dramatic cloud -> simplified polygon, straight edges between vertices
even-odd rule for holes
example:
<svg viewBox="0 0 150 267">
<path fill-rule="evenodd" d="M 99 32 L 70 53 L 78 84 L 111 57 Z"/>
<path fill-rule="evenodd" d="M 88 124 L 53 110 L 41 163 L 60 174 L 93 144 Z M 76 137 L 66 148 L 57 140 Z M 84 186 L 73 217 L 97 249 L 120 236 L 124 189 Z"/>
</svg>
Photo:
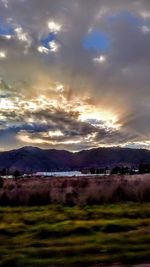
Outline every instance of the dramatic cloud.
<svg viewBox="0 0 150 267">
<path fill-rule="evenodd" d="M 80 0 L 0 0 L 0 126 L 0 139 L 1 149 L 8 149 L 25 145 L 35 145 L 48 148 L 54 147 L 68 149 L 76 151 L 81 149 L 102 146 L 125 146 L 150 148 L 150 127 L 149 120 L 150 106 L 149 102 L 150 94 L 150 77 L 149 72 L 150 56 L 149 52 L 150 42 L 150 0 L 129 0 L 125 1 L 121 0 Z"/>
</svg>

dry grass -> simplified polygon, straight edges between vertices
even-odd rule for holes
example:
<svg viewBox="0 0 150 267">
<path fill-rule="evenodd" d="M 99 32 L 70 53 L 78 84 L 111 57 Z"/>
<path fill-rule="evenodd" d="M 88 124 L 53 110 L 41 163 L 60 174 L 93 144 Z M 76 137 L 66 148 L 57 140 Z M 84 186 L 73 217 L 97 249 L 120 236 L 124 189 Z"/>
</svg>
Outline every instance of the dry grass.
<svg viewBox="0 0 150 267">
<path fill-rule="evenodd" d="M 59 178 L 37 178 L 33 177 L 28 179 L 5 179 L 0 189 L 0 205 L 3 206 L 12 205 L 10 206 L 26 205 L 30 206 L 35 205 L 44 205 L 52 203 L 59 203 L 68 205 L 73 206 L 73 205 L 100 204 L 108 203 L 129 202 L 150 202 L 150 175 L 148 174 L 146 175 L 123 176 L 89 177 L 75 177 L 69 178 L 65 177 Z"/>
</svg>

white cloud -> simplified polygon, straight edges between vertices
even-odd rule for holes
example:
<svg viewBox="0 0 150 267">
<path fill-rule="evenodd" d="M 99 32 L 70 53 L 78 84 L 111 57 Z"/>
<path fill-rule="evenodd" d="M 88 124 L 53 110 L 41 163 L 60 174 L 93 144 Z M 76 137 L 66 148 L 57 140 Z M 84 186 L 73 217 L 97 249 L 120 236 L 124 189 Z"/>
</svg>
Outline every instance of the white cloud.
<svg viewBox="0 0 150 267">
<path fill-rule="evenodd" d="M 37 48 L 38 52 L 46 54 L 47 54 L 51 51 L 49 49 L 43 46 L 38 46 Z"/>
<path fill-rule="evenodd" d="M 57 130 L 53 131 L 49 131 L 48 134 L 49 137 L 56 137 L 63 136 L 63 134 L 60 130 Z"/>
<path fill-rule="evenodd" d="M 61 31 L 62 27 L 63 26 L 59 24 L 54 22 L 55 21 L 49 21 L 48 23 L 48 27 L 51 33 L 55 33 L 56 34 Z"/>
<path fill-rule="evenodd" d="M 57 52 L 59 49 L 59 45 L 56 41 L 53 41 L 49 42 L 50 51 L 53 52 Z"/>
<path fill-rule="evenodd" d="M 93 58 L 93 61 L 97 63 L 102 63 L 106 62 L 106 56 L 102 55 L 101 55 L 98 57 Z"/>
<path fill-rule="evenodd" d="M 45 54 L 49 54 L 51 52 L 57 52 L 60 46 L 56 41 L 52 41 L 48 43 L 49 48 L 47 48 L 44 46 L 38 46 L 37 48 L 38 52 Z"/>
<path fill-rule="evenodd" d="M 20 27 L 19 27 L 15 29 L 16 34 L 19 40 L 25 42 L 29 41 L 28 40 L 27 35 L 27 33 L 22 31 L 24 30 Z"/>
<path fill-rule="evenodd" d="M 20 42 L 26 43 L 25 50 L 24 52 L 27 53 L 30 46 L 31 46 L 32 40 L 28 32 L 25 32 L 22 27 L 21 28 L 20 26 L 16 28 L 15 31 L 17 37 L 19 41 L 22 41 Z"/>
<path fill-rule="evenodd" d="M 3 37 L 9 40 L 12 38 L 12 35 L 3 35 Z"/>
<path fill-rule="evenodd" d="M 150 27 L 149 27 L 145 25 L 144 24 L 141 28 L 142 32 L 145 34 L 146 34 L 150 33 Z"/>
<path fill-rule="evenodd" d="M 145 141 L 145 140 L 142 141 L 128 142 L 122 146 L 125 147 L 134 148 L 145 149 L 149 149 L 150 151 L 150 141 L 148 140 Z"/>
<path fill-rule="evenodd" d="M 56 91 L 61 94 L 62 93 L 64 92 L 64 86 L 62 84 L 58 83 L 56 85 Z"/>
</svg>

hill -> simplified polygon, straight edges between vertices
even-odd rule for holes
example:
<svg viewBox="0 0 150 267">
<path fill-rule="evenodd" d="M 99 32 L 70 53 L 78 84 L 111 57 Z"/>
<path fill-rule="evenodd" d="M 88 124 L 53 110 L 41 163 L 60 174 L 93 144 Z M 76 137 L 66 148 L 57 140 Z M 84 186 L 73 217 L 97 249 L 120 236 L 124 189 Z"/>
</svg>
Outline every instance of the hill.
<svg viewBox="0 0 150 267">
<path fill-rule="evenodd" d="M 112 167 L 118 165 L 137 166 L 141 163 L 150 163 L 150 150 L 139 149 L 119 148 L 120 147 L 112 148 L 101 148 L 86 150 L 74 153 L 67 151 L 63 150 L 47 149 L 42 149 L 35 147 L 24 147 L 19 149 L 8 151 L 0 152 L 0 169 L 6 168 L 10 170 L 18 169 L 20 171 L 27 172 L 34 171 L 32 172 L 41 171 L 48 171 L 65 170 L 69 170 L 89 167 Z"/>
</svg>

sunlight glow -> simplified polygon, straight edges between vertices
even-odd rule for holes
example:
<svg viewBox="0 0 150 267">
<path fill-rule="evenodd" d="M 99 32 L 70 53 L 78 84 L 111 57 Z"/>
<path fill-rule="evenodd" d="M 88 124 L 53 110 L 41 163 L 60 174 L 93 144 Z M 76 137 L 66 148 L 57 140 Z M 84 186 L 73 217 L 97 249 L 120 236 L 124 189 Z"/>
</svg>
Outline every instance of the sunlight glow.
<svg viewBox="0 0 150 267">
<path fill-rule="evenodd" d="M 87 122 L 96 127 L 101 127 L 101 128 L 118 130 L 120 129 L 121 125 L 117 123 L 118 119 L 117 116 L 110 112 L 102 110 L 100 111 L 96 111 L 96 109 L 93 109 L 93 111 L 86 111 L 80 114 L 79 119 L 82 121 Z"/>
<path fill-rule="evenodd" d="M 56 83 L 55 88 L 51 97 L 48 97 L 44 94 L 34 98 L 32 100 L 26 99 L 28 100 L 21 100 L 20 99 L 18 103 L 18 98 L 8 99 L 0 99 L 0 110 L 8 110 L 13 111 L 17 110 L 18 114 L 22 114 L 28 111 L 32 114 L 32 113 L 37 112 L 41 110 L 46 111 L 50 113 L 52 112 L 56 112 L 56 110 L 60 110 L 62 112 L 70 113 L 77 118 L 80 122 L 86 122 L 92 125 L 97 128 L 104 128 L 110 130 L 119 130 L 121 126 L 118 122 L 118 118 L 116 114 L 107 110 L 97 108 L 93 105 L 88 103 L 85 99 L 82 100 L 77 97 L 75 97 L 70 101 L 67 100 L 67 95 L 64 86 L 60 83 Z M 49 131 L 49 136 L 54 136 L 52 135 L 60 136 L 63 134 L 59 131 L 54 132 Z M 28 122 L 32 122 L 32 118 L 28 118 Z"/>
<path fill-rule="evenodd" d="M 30 136 L 28 133 L 21 132 L 20 134 L 19 132 L 18 139 L 26 143 L 39 144 L 43 144 L 43 139 L 38 138 L 34 138 L 34 139 L 31 137 Z"/>
<path fill-rule="evenodd" d="M 56 119 L 62 116 L 66 116 L 71 120 L 82 126 L 82 121 L 84 128 L 86 122 L 87 127 L 91 125 L 91 132 L 87 131 L 87 135 L 85 132 L 84 140 L 87 144 L 92 141 L 95 145 L 94 141 L 99 130 L 99 129 L 103 129 L 107 132 L 112 132 L 120 130 L 122 126 L 119 122 L 119 118 L 116 113 L 107 109 L 102 108 L 98 108 L 90 99 L 88 95 L 81 98 L 77 95 L 72 98 L 68 100 L 68 89 L 61 83 L 57 81 L 51 85 L 48 82 L 49 94 L 46 94 L 42 87 L 42 83 L 37 83 L 36 88 L 39 93 L 30 99 L 28 96 L 21 99 L 18 97 L 12 97 L 4 98 L 0 99 L 0 106 L 1 112 L 4 117 L 9 115 L 7 113 L 13 112 L 22 118 L 29 126 L 29 131 L 24 130 L 20 131 L 17 135 L 17 139 L 25 143 L 34 144 L 62 145 L 66 145 L 79 144 L 83 142 L 82 136 L 81 138 L 71 137 L 69 140 L 65 135 L 66 130 L 57 128 L 57 126 L 53 120 L 51 122 L 51 117 L 56 115 Z M 45 131 L 38 132 L 30 131 L 30 126 L 32 130 L 32 128 L 36 123 L 44 126 Z M 19 126 L 21 122 L 18 122 Z"/>
<path fill-rule="evenodd" d="M 8 99 L 2 99 L 4 98 L 0 99 L 0 110 L 12 110 L 12 111 L 18 108 L 15 106 L 14 102 Z"/>
</svg>

